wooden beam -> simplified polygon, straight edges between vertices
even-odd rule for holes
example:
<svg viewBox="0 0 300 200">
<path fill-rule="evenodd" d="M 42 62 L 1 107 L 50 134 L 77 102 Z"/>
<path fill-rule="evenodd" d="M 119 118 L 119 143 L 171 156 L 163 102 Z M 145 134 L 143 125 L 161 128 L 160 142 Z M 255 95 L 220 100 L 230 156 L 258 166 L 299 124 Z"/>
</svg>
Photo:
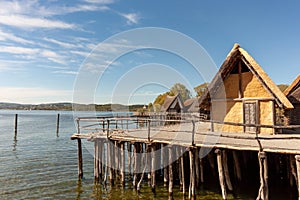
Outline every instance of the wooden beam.
<svg viewBox="0 0 300 200">
<path fill-rule="evenodd" d="M 78 145 L 78 177 L 80 181 L 83 177 L 83 166 L 82 151 L 82 146 L 81 139 L 77 139 Z"/>
<path fill-rule="evenodd" d="M 243 98 L 242 85 L 242 70 L 241 61 L 238 61 L 238 75 L 239 73 L 238 78 L 240 80 L 238 80 L 239 98 Z"/>
<path fill-rule="evenodd" d="M 266 152 L 262 151 L 261 150 L 258 154 L 258 158 L 260 171 L 260 186 L 258 194 L 257 200 L 268 200 L 269 198 L 268 180 L 268 174 L 267 157 Z"/>
<path fill-rule="evenodd" d="M 222 162 L 222 155 L 221 150 L 217 149 L 216 148 L 215 152 L 217 155 L 217 162 L 218 166 L 219 180 L 220 184 L 222 193 L 222 198 L 226 200 L 227 199 L 227 195 L 225 179 L 224 174 Z"/>
</svg>

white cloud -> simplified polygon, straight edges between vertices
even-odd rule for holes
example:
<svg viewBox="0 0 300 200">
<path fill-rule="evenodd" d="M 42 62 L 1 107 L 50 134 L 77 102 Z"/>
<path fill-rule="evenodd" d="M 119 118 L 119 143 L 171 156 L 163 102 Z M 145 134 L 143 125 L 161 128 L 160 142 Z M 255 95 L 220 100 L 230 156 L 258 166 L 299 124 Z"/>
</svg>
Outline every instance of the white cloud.
<svg viewBox="0 0 300 200">
<path fill-rule="evenodd" d="M 73 91 L 71 90 L 58 90 L 46 88 L 34 87 L 0 87 L 0 101 L 5 102 L 27 103 L 45 103 L 61 101 L 72 101 L 72 97 Z"/>
<path fill-rule="evenodd" d="M 73 24 L 71 24 L 56 20 L 50 20 L 42 18 L 36 18 L 30 17 L 23 15 L 13 15 L 9 16 L 7 15 L 4 15 L 0 16 L 0 23 L 5 25 L 12 26 L 20 28 L 45 28 L 50 29 L 54 28 L 63 29 L 73 29 L 77 27 Z"/>
<path fill-rule="evenodd" d="M 4 41 L 9 40 L 20 43 L 25 44 L 34 44 L 34 42 L 32 41 L 27 40 L 20 37 L 15 36 L 14 34 L 10 33 L 2 32 L 4 31 L 0 30 L 0 41 Z"/>
<path fill-rule="evenodd" d="M 65 65 L 66 63 L 65 57 L 61 55 L 60 55 L 55 52 L 48 50 L 44 50 L 41 52 L 41 56 L 45 57 L 46 58 L 51 61 L 61 64 Z"/>
<path fill-rule="evenodd" d="M 138 14 L 134 13 L 129 13 L 127 14 L 121 13 L 119 14 L 127 20 L 127 24 L 131 25 L 132 24 L 138 24 L 140 19 L 140 16 Z"/>
<path fill-rule="evenodd" d="M 44 40 L 52 43 L 57 44 L 65 48 L 74 48 L 81 47 L 81 45 L 77 45 L 70 43 L 68 43 L 64 42 L 49 38 L 44 38 Z"/>
<path fill-rule="evenodd" d="M 78 73 L 78 71 L 64 70 L 58 70 L 51 73 L 60 74 L 64 74 L 73 75 L 77 75 Z"/>
<path fill-rule="evenodd" d="M 37 54 L 39 51 L 39 49 L 31 48 L 20 47 L 14 46 L 0 46 L 0 52 L 4 53 L 19 54 Z"/>
<path fill-rule="evenodd" d="M 102 4 L 110 4 L 114 3 L 114 0 L 85 0 L 83 1 L 89 3 Z"/>
</svg>

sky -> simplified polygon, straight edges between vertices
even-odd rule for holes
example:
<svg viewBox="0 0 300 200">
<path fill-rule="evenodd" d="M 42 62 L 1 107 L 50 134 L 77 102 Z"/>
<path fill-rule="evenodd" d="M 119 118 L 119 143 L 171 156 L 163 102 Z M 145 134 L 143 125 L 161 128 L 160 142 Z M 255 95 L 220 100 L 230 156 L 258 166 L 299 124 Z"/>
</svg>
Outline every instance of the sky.
<svg viewBox="0 0 300 200">
<path fill-rule="evenodd" d="M 300 2 L 296 0 L 282 1 L 277 0 L 271 1 L 252 0 L 248 1 L 193 0 L 184 1 L 174 0 L 157 1 L 109 0 L 84 0 L 62 1 L 57 0 L 5 1 L 0 1 L 0 102 L 29 103 L 34 104 L 56 102 L 106 103 L 141 104 L 147 104 L 154 101 L 155 97 L 159 94 L 169 90 L 172 85 L 177 82 L 183 82 L 193 93 L 193 87 L 209 80 L 195 69 L 188 60 L 173 53 L 159 49 L 147 48 L 143 45 L 133 48 L 132 43 L 117 35 L 131 31 L 152 27 L 162 28 L 166 30 L 171 30 L 184 35 L 199 44 L 215 64 L 213 71 L 218 69 L 235 43 L 239 44 L 252 55 L 276 84 L 290 84 L 300 72 Z M 112 55 L 117 55 L 125 49 L 136 49 L 113 60 L 107 59 Z M 79 92 L 79 84 L 85 85 L 85 89 L 90 87 L 90 95 Z M 156 36 L 150 33 L 139 37 L 148 42 Z M 184 42 L 173 40 L 174 48 L 184 46 Z M 80 74 L 87 72 L 93 78 L 80 79 Z M 78 94 L 92 98 L 78 100 Z M 161 43 L 169 39 L 168 35 L 163 37 Z"/>
</svg>

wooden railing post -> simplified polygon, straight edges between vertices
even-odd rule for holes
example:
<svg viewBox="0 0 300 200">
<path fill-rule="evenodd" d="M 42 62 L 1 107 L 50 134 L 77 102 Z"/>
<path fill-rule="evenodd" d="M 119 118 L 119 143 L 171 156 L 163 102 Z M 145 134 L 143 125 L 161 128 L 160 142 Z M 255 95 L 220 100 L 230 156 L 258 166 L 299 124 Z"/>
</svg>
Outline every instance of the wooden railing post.
<svg viewBox="0 0 300 200">
<path fill-rule="evenodd" d="M 109 129 L 110 125 L 108 124 L 110 124 L 110 120 L 108 118 L 107 123 L 107 138 L 109 138 Z"/>
<path fill-rule="evenodd" d="M 196 121 L 192 120 L 192 126 L 193 124 L 192 133 L 192 146 L 196 145 L 195 144 L 194 140 L 195 132 L 195 122 Z"/>
<path fill-rule="evenodd" d="M 148 119 L 148 142 L 150 142 L 150 128 L 151 130 L 150 125 L 150 119 Z"/>
<path fill-rule="evenodd" d="M 58 112 L 57 116 L 57 120 L 56 129 L 56 135 L 58 138 L 59 134 L 59 127 L 60 119 L 60 115 Z"/>
<path fill-rule="evenodd" d="M 76 119 L 77 125 L 77 134 L 80 134 L 80 119 L 78 118 Z"/>
</svg>

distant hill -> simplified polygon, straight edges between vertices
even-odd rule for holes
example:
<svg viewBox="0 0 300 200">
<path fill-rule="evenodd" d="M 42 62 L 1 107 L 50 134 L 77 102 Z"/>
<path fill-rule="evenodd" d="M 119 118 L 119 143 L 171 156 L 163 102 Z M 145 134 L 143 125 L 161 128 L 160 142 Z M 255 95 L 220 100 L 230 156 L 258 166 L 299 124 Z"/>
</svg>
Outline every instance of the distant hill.
<svg viewBox="0 0 300 200">
<path fill-rule="evenodd" d="M 21 110 L 72 110 L 74 105 L 74 107 L 77 110 L 85 111 L 88 111 L 96 109 L 96 111 L 116 111 L 120 112 L 125 111 L 130 111 L 134 112 L 138 110 L 138 109 L 142 109 L 144 105 L 132 105 L 112 104 L 76 104 L 64 102 L 62 103 L 57 103 L 37 104 L 38 105 L 30 104 L 22 104 L 12 103 L 0 102 L 0 109 Z"/>
</svg>

